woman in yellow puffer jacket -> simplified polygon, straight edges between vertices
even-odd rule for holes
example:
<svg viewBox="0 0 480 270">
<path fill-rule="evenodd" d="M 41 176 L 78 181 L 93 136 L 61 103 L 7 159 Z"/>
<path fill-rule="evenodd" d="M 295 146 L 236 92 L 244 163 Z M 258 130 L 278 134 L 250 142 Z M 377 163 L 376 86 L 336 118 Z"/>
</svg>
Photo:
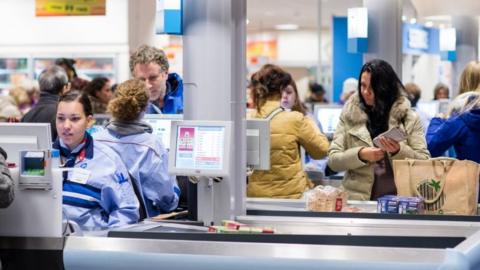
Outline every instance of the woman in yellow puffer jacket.
<svg viewBox="0 0 480 270">
<path fill-rule="evenodd" d="M 327 155 L 328 147 L 328 140 L 320 131 L 310 119 L 300 112 L 283 110 L 280 103 L 282 90 L 290 86 L 294 82 L 290 74 L 277 66 L 268 64 L 263 66 L 260 70 L 252 75 L 250 86 L 256 110 L 250 117 L 255 118 L 267 118 L 275 114 L 271 119 L 270 125 L 271 141 L 270 160 L 272 168 L 268 171 L 255 171 L 249 178 L 247 193 L 248 197 L 294 198 L 300 198 L 305 190 L 313 186 L 302 168 L 300 152 L 301 145 L 312 158 L 319 159 Z"/>
</svg>

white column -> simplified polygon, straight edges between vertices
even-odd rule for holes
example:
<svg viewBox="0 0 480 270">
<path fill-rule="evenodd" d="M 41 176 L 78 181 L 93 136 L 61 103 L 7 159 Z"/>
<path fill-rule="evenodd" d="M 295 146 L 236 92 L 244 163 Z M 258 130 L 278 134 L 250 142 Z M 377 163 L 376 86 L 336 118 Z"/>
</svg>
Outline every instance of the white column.
<svg viewBox="0 0 480 270">
<path fill-rule="evenodd" d="M 479 30 L 478 19 L 473 16 L 454 16 L 452 19 L 452 25 L 456 30 L 457 35 L 456 36 L 456 60 L 453 64 L 452 76 L 453 78 L 452 87 L 450 95 L 451 97 L 455 97 L 458 93 L 458 88 L 460 76 L 464 68 L 467 63 L 474 60 L 478 60 L 478 44 Z"/>
<path fill-rule="evenodd" d="M 156 4 L 156 0 L 129 0 L 128 7 L 128 40 L 130 51 L 134 51 L 137 47 L 143 44 L 146 44 L 151 46 L 155 46 L 154 42 L 155 38 L 155 26 Z"/>
<path fill-rule="evenodd" d="M 201 181 L 198 185 L 198 218 L 208 225 L 212 220 L 217 224 L 223 219 L 233 219 L 236 215 L 245 214 L 246 178 L 245 174 L 246 162 L 246 142 L 245 119 L 246 97 L 246 57 L 245 53 L 246 33 L 246 0 L 184 0 L 184 7 L 183 65 L 184 73 L 184 120 L 220 120 L 233 122 L 233 143 L 231 147 L 232 161 L 228 177 L 224 178 L 222 182 L 213 184 L 213 189 L 208 187 L 207 181 Z"/>
<path fill-rule="evenodd" d="M 377 58 L 387 61 L 393 67 L 399 78 L 402 78 L 402 22 L 401 18 L 402 14 L 402 0 L 364 0 L 363 3 L 368 10 L 369 23 L 368 36 L 368 53 L 364 54 L 364 62 Z"/>
</svg>

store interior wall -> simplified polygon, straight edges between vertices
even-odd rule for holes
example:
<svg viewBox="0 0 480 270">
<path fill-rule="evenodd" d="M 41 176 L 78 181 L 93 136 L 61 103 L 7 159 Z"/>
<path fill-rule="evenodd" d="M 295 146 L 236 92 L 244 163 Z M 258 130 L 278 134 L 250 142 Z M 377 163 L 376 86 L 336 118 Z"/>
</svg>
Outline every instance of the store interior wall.
<svg viewBox="0 0 480 270">
<path fill-rule="evenodd" d="M 75 16 L 35 17 L 35 0 L 1 0 L 0 5 L 0 38 L 0 57 L 7 57 L 60 57 L 66 54 L 73 54 L 81 56 L 113 56 L 117 65 L 117 78 L 120 82 L 129 78 L 128 59 L 129 54 L 128 21 L 129 0 L 106 1 L 106 16 Z"/>
<path fill-rule="evenodd" d="M 172 63 L 172 71 L 182 74 L 182 36 L 154 35 L 155 0 L 113 0 L 106 1 L 106 16 L 96 16 L 35 17 L 35 0 L 1 0 L 0 5 L 0 21 L 3 25 L 0 29 L 0 57 L 39 57 L 46 56 L 53 57 L 73 54 L 83 56 L 111 56 L 115 58 L 117 78 L 120 82 L 131 77 L 128 65 L 128 54 L 140 44 L 149 44 L 166 49 Z M 293 74 L 302 97 L 307 95 L 308 81 L 317 81 L 322 83 L 330 94 L 332 90 L 332 38 L 333 34 L 331 24 L 332 15 L 346 13 L 348 7 L 362 6 L 362 1 L 356 0 L 318 0 L 296 2 L 291 8 L 299 4 L 305 13 L 293 12 L 292 17 L 308 17 L 304 22 L 309 24 L 294 31 L 274 31 L 267 20 L 280 21 L 281 17 L 268 15 L 282 3 L 275 1 L 248 0 L 248 11 L 260 13 L 263 21 L 257 24 L 256 29 L 247 33 L 248 37 L 263 35 L 273 36 L 277 41 L 278 57 L 273 63 L 281 66 Z M 443 82 L 455 88 L 455 79 L 460 73 L 464 63 L 454 65 L 458 71 L 451 71 L 452 64 L 430 55 L 411 56 L 407 57 L 404 54 L 402 70 L 404 83 L 411 81 L 416 82 L 423 90 L 422 99 L 431 100 L 433 86 L 438 82 Z M 405 0 L 402 13 L 410 17 L 428 15 L 419 1 Z M 257 65 L 248 65 L 248 72 L 251 73 L 259 69 L 264 62 Z M 468 11 L 456 6 L 450 12 L 455 15 Z M 290 18 L 285 17 L 285 22 Z"/>
</svg>

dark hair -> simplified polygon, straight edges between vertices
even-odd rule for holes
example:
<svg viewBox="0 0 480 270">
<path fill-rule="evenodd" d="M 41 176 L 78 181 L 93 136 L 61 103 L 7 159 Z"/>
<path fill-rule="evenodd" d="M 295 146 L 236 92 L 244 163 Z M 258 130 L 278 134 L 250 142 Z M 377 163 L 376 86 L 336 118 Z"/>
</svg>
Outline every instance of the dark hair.
<svg viewBox="0 0 480 270">
<path fill-rule="evenodd" d="M 109 79 L 105 77 L 97 77 L 88 83 L 83 90 L 88 94 L 92 96 L 96 97 L 96 94 L 102 90 L 105 85 L 109 82 Z"/>
<path fill-rule="evenodd" d="M 281 98 L 281 91 L 286 87 L 291 84 L 293 80 L 291 75 L 278 66 L 270 64 L 266 64 L 258 71 L 254 73 L 251 77 L 249 88 L 251 88 L 253 101 L 258 111 L 262 105 L 265 103 L 266 99 L 273 97 Z"/>
<path fill-rule="evenodd" d="M 445 84 L 441 83 L 437 83 L 434 88 L 434 100 L 437 100 L 437 96 L 442 89 L 445 89 L 447 91 L 447 95 L 449 95 L 449 87 Z"/>
<path fill-rule="evenodd" d="M 118 84 L 116 83 L 112 85 L 111 88 L 112 93 L 116 93 L 115 92 L 118 86 Z"/>
<path fill-rule="evenodd" d="M 3 155 L 4 159 L 6 160 L 8 158 L 7 154 L 4 150 L 4 149 L 0 147 L 0 154 Z"/>
<path fill-rule="evenodd" d="M 64 65 L 65 66 L 73 72 L 73 76 L 76 77 L 77 77 L 77 74 L 74 65 L 77 62 L 73 59 L 67 58 L 59 58 L 55 60 L 55 64 L 60 66 Z"/>
<path fill-rule="evenodd" d="M 68 78 L 66 73 L 64 69 L 60 66 L 54 65 L 42 71 L 38 78 L 40 91 L 47 92 L 56 95 L 60 94 L 68 83 Z"/>
<path fill-rule="evenodd" d="M 292 80 L 292 82 L 288 85 L 291 85 L 294 91 L 295 95 L 295 101 L 292 107 L 293 112 L 294 111 L 298 111 L 304 115 L 308 114 L 300 99 L 298 91 L 296 84 L 294 80 Z"/>
<path fill-rule="evenodd" d="M 309 82 L 309 88 L 312 93 L 319 94 L 325 94 L 326 92 L 323 86 L 322 85 L 315 82 L 311 82 L 310 84 Z"/>
<path fill-rule="evenodd" d="M 87 94 L 79 90 L 72 90 L 60 96 L 59 100 L 59 104 L 61 102 L 78 102 L 82 105 L 85 115 L 88 116 L 93 115 L 93 109 L 89 98 Z"/>
<path fill-rule="evenodd" d="M 374 59 L 364 64 L 360 72 L 359 83 L 361 83 L 361 76 L 364 72 L 368 72 L 371 74 L 370 81 L 370 85 L 373 91 L 375 98 L 374 102 L 375 102 L 374 106 L 368 106 L 363 98 L 361 94 L 361 87 L 359 87 L 358 92 L 362 108 L 368 115 L 367 128 L 372 138 L 387 130 L 388 126 L 389 114 L 393 104 L 400 97 L 401 93 L 405 91 L 403 85 L 390 64 L 383 60 L 379 59 Z"/>
</svg>

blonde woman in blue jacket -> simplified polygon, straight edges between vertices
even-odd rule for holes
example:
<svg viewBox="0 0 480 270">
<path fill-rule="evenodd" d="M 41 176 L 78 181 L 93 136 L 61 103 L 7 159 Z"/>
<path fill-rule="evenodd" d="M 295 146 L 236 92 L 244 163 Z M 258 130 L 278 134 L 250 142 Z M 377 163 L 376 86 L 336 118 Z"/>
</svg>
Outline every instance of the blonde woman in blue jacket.
<svg viewBox="0 0 480 270">
<path fill-rule="evenodd" d="M 58 133 L 58 137 L 53 145 L 53 149 L 59 149 L 63 166 L 75 169 L 63 172 L 63 210 L 65 220 L 76 222 L 83 230 L 95 230 L 135 223 L 139 218 L 139 204 L 129 180 L 128 172 L 118 155 L 107 146 L 93 140 L 86 130 L 93 117 L 91 104 L 87 95 L 76 90 L 70 91 L 60 97 L 56 115 L 56 126 Z"/>
<path fill-rule="evenodd" d="M 113 120 L 106 125 L 106 129 L 98 133 L 94 133 L 95 139 L 110 146 L 122 159 L 136 183 L 140 196 L 143 200 L 145 207 L 147 217 L 151 217 L 174 210 L 178 204 L 180 193 L 175 177 L 168 174 L 167 170 L 168 166 L 168 153 L 160 138 L 152 134 L 152 130 L 151 126 L 141 120 L 148 105 L 149 101 L 149 92 L 146 84 L 142 80 L 135 79 L 126 81 L 118 86 L 114 98 L 109 102 L 108 111 L 112 114 Z"/>
</svg>

